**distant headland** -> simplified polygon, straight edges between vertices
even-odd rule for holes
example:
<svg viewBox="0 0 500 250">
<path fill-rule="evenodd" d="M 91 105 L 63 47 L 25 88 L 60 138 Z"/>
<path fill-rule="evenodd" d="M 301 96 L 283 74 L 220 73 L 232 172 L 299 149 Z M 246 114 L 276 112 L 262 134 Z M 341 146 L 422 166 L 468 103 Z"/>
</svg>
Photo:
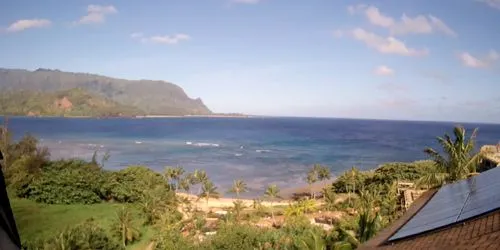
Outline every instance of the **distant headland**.
<svg viewBox="0 0 500 250">
<path fill-rule="evenodd" d="M 164 81 L 142 80 L 126 80 L 85 73 L 74 73 L 48 69 L 39 69 L 32 71 L 17 69 L 8 69 L 0 68 L 0 114 L 5 115 L 28 116 L 98 117 L 175 116 L 197 115 L 202 116 L 216 115 L 203 102 L 200 98 L 192 99 L 177 85 Z M 224 116 L 241 117 L 237 114 L 221 115 Z"/>
</svg>

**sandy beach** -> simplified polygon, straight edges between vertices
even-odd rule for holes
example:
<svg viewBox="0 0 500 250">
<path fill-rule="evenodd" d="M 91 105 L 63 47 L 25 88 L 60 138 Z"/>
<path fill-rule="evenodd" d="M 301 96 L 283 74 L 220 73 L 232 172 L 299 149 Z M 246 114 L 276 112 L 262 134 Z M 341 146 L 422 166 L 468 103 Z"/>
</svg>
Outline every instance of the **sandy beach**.
<svg viewBox="0 0 500 250">
<path fill-rule="evenodd" d="M 312 191 L 317 193 L 321 191 L 325 187 L 331 184 L 335 180 L 331 179 L 315 183 L 309 187 L 309 185 L 295 187 L 282 190 L 280 194 L 281 199 L 277 199 L 273 201 L 267 200 L 262 197 L 255 197 L 256 199 L 258 198 L 262 200 L 262 205 L 267 207 L 274 206 L 285 206 L 292 202 L 295 195 L 301 195 L 303 194 L 308 195 Z M 196 195 L 179 192 L 178 191 L 177 195 L 187 198 L 199 209 L 204 211 L 215 210 L 220 210 L 234 206 L 233 202 L 237 200 L 241 200 L 246 207 L 250 207 L 254 204 L 254 200 L 246 198 L 245 199 L 231 198 L 222 197 L 218 199 L 209 198 L 208 203 L 206 199 L 199 199 Z"/>
</svg>

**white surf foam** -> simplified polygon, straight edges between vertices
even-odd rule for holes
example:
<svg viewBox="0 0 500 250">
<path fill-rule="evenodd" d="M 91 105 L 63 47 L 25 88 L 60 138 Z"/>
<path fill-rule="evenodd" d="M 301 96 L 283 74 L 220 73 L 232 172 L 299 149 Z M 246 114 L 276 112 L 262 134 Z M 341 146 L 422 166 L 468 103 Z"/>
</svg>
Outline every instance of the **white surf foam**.
<svg viewBox="0 0 500 250">
<path fill-rule="evenodd" d="M 220 144 L 214 143 L 197 142 L 194 142 L 188 141 L 187 140 L 186 145 L 190 145 L 198 147 L 220 147 Z"/>
<path fill-rule="evenodd" d="M 271 150 L 261 149 L 257 149 L 259 150 L 254 150 L 258 153 L 267 153 L 271 152 Z"/>
</svg>

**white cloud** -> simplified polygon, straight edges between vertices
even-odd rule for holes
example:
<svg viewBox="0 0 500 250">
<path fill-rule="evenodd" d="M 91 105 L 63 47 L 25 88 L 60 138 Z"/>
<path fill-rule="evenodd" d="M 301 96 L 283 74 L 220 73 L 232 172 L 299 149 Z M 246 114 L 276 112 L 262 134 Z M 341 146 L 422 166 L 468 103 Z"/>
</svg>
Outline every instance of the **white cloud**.
<svg viewBox="0 0 500 250">
<path fill-rule="evenodd" d="M 379 12 L 378 8 L 371 6 L 365 8 L 365 14 L 368 19 L 372 24 L 383 27 L 388 28 L 389 28 L 395 24 L 393 18 L 386 16 Z"/>
<path fill-rule="evenodd" d="M 479 68 L 486 67 L 487 64 L 481 60 L 473 56 L 466 52 L 464 52 L 460 54 L 460 58 L 462 62 L 465 66 L 475 68 Z"/>
<path fill-rule="evenodd" d="M 426 16 L 422 15 L 418 15 L 415 17 L 410 17 L 405 14 L 404 13 L 399 21 L 389 16 L 387 16 L 380 12 L 377 7 L 364 5 L 357 5 L 355 6 L 348 6 L 348 11 L 352 14 L 362 12 L 371 24 L 385 28 L 387 28 L 393 35 L 416 34 L 428 34 L 436 32 L 440 32 L 452 36 L 456 36 L 456 33 L 440 19 L 432 15 Z"/>
<path fill-rule="evenodd" d="M 407 47 L 405 43 L 393 37 L 389 37 L 385 38 L 373 33 L 365 31 L 366 30 L 359 28 L 354 29 L 350 32 L 355 39 L 363 42 L 369 47 L 375 49 L 381 53 L 402 55 L 403 56 L 423 56 L 428 54 L 428 49 L 416 49 Z"/>
<path fill-rule="evenodd" d="M 448 35 L 453 36 L 457 36 L 456 32 L 454 31 L 441 20 L 435 16 L 429 15 L 429 19 L 431 20 L 431 24 L 432 23 L 434 28 L 443 32 Z"/>
<path fill-rule="evenodd" d="M 490 50 L 490 51 L 487 55 L 482 58 L 477 58 L 479 57 L 474 56 L 467 52 L 462 52 L 459 56 L 459 58 L 464 66 L 470 67 L 473 68 L 485 68 L 490 66 L 498 60 L 500 59 L 500 55 L 494 50 Z"/>
<path fill-rule="evenodd" d="M 11 24 L 6 30 L 8 32 L 17 32 L 32 28 L 41 28 L 50 26 L 53 23 L 49 20 L 45 19 L 26 19 L 22 20 L 19 20 Z"/>
<path fill-rule="evenodd" d="M 394 70 L 390 68 L 389 67 L 384 65 L 379 65 L 374 71 L 374 72 L 376 75 L 385 76 L 390 76 L 395 74 Z"/>
<path fill-rule="evenodd" d="M 256 4 L 262 1 L 263 0 L 232 0 L 230 1 L 234 3 L 247 4 Z"/>
<path fill-rule="evenodd" d="M 476 1 L 484 3 L 488 5 L 493 8 L 499 9 L 500 11 L 500 0 L 476 0 Z"/>
<path fill-rule="evenodd" d="M 146 43 L 166 44 L 169 45 L 177 44 L 183 41 L 186 41 L 191 40 L 191 36 L 184 34 L 167 35 L 159 36 L 161 35 L 146 37 L 141 33 L 133 33 L 129 36 L 134 39 L 139 39 L 141 42 Z"/>
<path fill-rule="evenodd" d="M 110 5 L 106 6 L 96 5 L 89 5 L 87 8 L 87 15 L 83 16 L 75 23 L 80 24 L 81 24 L 103 23 L 104 22 L 107 15 L 114 14 L 118 12 L 116 8 L 114 6 Z"/>
</svg>

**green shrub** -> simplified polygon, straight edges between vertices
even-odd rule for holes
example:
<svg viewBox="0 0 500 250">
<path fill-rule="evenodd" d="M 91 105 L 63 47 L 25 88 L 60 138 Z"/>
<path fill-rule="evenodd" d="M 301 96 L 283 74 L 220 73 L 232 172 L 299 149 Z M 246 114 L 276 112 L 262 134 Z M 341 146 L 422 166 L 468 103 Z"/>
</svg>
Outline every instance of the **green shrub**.
<svg viewBox="0 0 500 250">
<path fill-rule="evenodd" d="M 120 202 L 136 202 L 141 200 L 149 191 L 159 188 L 165 191 L 169 191 L 170 187 L 161 174 L 158 173 L 144 166 L 131 166 L 119 171 L 113 172 L 105 172 L 106 180 L 103 184 L 101 191 L 106 200 L 114 200 Z"/>
<path fill-rule="evenodd" d="M 55 237 L 53 237 L 44 241 L 40 240 L 33 242 L 24 242 L 24 249 L 33 250 L 56 250 L 79 249 L 85 249 L 118 250 L 125 249 L 120 244 L 107 234 L 105 230 L 95 224 L 91 220 L 66 230 Z"/>
<path fill-rule="evenodd" d="M 180 232 L 179 228 L 174 227 L 169 229 L 164 230 L 160 230 L 160 231 L 156 236 L 154 240 L 156 243 L 154 249 L 159 250 L 176 250 L 180 249 L 185 250 L 191 250 L 200 249 L 199 246 L 196 246 L 193 239 L 182 236 Z"/>
<path fill-rule="evenodd" d="M 206 249 L 253 249 L 259 247 L 259 243 L 263 243 L 259 239 L 261 235 L 265 234 L 267 230 L 261 230 L 257 228 L 251 226 L 234 224 L 224 224 L 218 229 L 217 234 L 211 237 L 207 246 L 206 244 Z"/>
<path fill-rule="evenodd" d="M 89 204 L 101 202 L 100 193 L 100 187 L 103 181 L 102 173 L 92 165 L 80 160 L 70 161 L 58 161 L 52 162 L 43 167 L 45 169 L 29 186 L 29 191 L 25 197 L 39 202 L 51 204 L 69 204 L 78 203 Z"/>
<path fill-rule="evenodd" d="M 389 183 L 396 180 L 403 181 L 416 181 L 427 173 L 434 168 L 434 161 L 417 161 L 415 162 L 400 162 L 386 163 L 381 165 L 375 170 L 375 174 L 374 178 L 381 180 L 385 183 Z"/>
<path fill-rule="evenodd" d="M 373 173 L 357 171 L 357 172 L 353 177 L 349 172 L 351 171 L 346 171 L 346 172 L 337 178 L 333 184 L 333 188 L 334 192 L 339 193 L 345 193 L 350 192 L 355 193 L 359 192 L 360 188 L 364 186 L 366 180 L 371 178 Z"/>
</svg>

